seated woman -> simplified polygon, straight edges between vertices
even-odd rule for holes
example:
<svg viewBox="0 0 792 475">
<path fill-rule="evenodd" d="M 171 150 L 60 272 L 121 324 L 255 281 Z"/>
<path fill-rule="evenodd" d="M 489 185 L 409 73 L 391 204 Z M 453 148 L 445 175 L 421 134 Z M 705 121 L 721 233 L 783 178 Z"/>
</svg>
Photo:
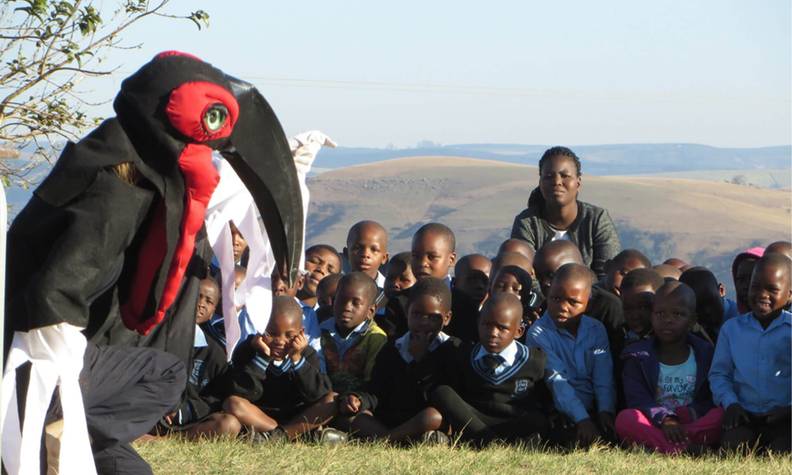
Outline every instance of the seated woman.
<svg viewBox="0 0 792 475">
<path fill-rule="evenodd" d="M 580 250 L 584 261 L 600 278 L 604 276 L 604 267 L 606 262 L 620 252 L 621 246 L 615 227 L 607 211 L 601 208 L 577 200 L 581 182 L 581 166 L 579 158 L 569 148 L 557 146 L 546 150 L 539 162 L 540 181 L 538 187 L 532 191 L 528 201 L 528 207 L 515 217 L 510 237 L 526 240 L 536 251 L 548 242 L 560 239 L 565 239 L 575 243 Z"/>
</svg>

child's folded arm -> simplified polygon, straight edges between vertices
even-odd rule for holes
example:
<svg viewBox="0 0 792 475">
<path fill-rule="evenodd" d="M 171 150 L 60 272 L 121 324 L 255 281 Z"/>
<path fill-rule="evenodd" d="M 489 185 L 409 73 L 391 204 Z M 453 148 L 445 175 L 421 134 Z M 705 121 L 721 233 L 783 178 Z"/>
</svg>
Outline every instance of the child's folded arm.
<svg viewBox="0 0 792 475">
<path fill-rule="evenodd" d="M 709 374 L 709 383 L 715 403 L 726 409 L 733 404 L 738 403 L 738 399 L 734 389 L 734 365 L 729 337 L 728 333 L 722 331 L 717 343 L 715 349 Z"/>
</svg>

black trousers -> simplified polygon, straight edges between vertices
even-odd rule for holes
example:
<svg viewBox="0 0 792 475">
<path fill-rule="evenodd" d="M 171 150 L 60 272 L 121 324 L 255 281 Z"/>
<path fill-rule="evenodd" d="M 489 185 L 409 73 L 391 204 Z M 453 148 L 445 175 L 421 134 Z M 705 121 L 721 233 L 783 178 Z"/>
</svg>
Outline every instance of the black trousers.
<svg viewBox="0 0 792 475">
<path fill-rule="evenodd" d="M 548 429 L 548 421 L 544 414 L 538 410 L 528 411 L 521 415 L 516 417 L 493 416 L 482 412 L 468 403 L 450 386 L 439 386 L 430 394 L 430 405 L 439 411 L 455 432 L 461 432 L 461 439 L 480 444 L 485 444 L 494 440 L 514 441 L 537 434 L 544 437 Z"/>
<path fill-rule="evenodd" d="M 138 455 L 130 445 L 132 441 L 149 431 L 166 413 L 172 411 L 178 404 L 186 384 L 186 369 L 182 361 L 174 355 L 150 348 L 111 346 L 99 346 L 89 343 L 86 349 L 83 369 L 80 376 L 88 428 L 98 474 L 152 474 L 150 466 Z"/>
<path fill-rule="evenodd" d="M 756 447 L 762 449 L 769 449 L 775 452 L 789 453 L 792 449 L 792 426 L 789 418 L 772 423 L 767 423 L 766 416 L 761 416 L 748 413 L 750 423 L 722 432 L 721 445 L 728 450 L 738 449 L 740 445 L 744 445 L 748 448 Z"/>
</svg>

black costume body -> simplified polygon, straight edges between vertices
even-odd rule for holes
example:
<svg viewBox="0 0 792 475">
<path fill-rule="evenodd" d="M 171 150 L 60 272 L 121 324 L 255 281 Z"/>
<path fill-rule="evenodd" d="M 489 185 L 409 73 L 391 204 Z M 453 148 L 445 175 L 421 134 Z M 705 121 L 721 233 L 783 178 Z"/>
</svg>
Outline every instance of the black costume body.
<svg viewBox="0 0 792 475">
<path fill-rule="evenodd" d="M 302 246 L 302 207 L 296 171 L 286 138 L 272 110 L 256 89 L 185 53 L 168 52 L 159 55 L 124 82 L 113 104 L 118 117 L 107 120 L 77 144 L 68 143 L 56 165 L 9 228 L 6 299 L 6 354 L 14 332 L 24 332 L 63 323 L 82 328 L 89 345 L 80 379 L 97 468 L 102 473 L 124 472 L 125 468 L 113 463 L 101 465 L 97 453 L 115 443 L 119 462 L 125 453 L 136 456 L 128 443 L 152 427 L 166 411 L 175 408 L 186 385 L 186 368 L 191 368 L 198 287 L 212 257 L 203 222 L 205 207 L 219 178 L 211 167 L 211 150 L 219 151 L 232 165 L 260 208 L 278 266 L 295 278 Z M 159 391 L 156 411 L 137 415 L 133 430 L 123 430 L 120 437 L 92 425 L 91 404 L 109 372 L 113 364 L 115 387 L 126 388 L 157 380 L 176 387 L 176 391 Z M 125 426 L 123 411 L 108 411 L 107 404 L 148 409 L 143 400 L 134 400 L 135 390 L 103 399 L 104 410 L 118 419 L 115 424 Z M 147 465 L 132 461 L 126 467 L 137 474 Z M 197 158 L 203 168 L 185 169 L 187 160 Z M 96 359 L 95 355 L 107 352 L 111 357 Z M 96 440 L 109 441 L 102 448 Z M 101 348 L 112 344 L 112 351 Z"/>
</svg>

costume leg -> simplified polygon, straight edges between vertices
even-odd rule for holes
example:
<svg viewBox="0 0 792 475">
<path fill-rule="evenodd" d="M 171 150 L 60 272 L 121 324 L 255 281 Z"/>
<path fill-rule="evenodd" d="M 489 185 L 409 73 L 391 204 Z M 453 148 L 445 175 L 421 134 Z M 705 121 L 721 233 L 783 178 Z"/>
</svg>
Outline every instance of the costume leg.
<svg viewBox="0 0 792 475">
<path fill-rule="evenodd" d="M 658 452 L 667 454 L 680 452 L 685 449 L 685 446 L 675 445 L 668 440 L 661 429 L 653 425 L 651 421 L 639 409 L 625 409 L 618 414 L 615 423 L 615 428 L 618 435 L 621 440 L 628 444 L 636 444 L 648 447 Z"/>
<path fill-rule="evenodd" d="M 110 467 L 113 471 L 99 473 L 127 473 L 123 470 L 139 471 L 144 461 L 130 454 L 135 452 L 128 444 L 151 429 L 161 417 L 177 405 L 186 384 L 186 370 L 180 359 L 173 355 L 157 350 L 147 348 L 112 346 L 97 346 L 89 343 L 86 349 L 83 369 L 80 376 L 88 428 L 95 457 L 102 462 L 102 467 Z M 109 460 L 118 457 L 112 464 Z M 130 468 L 122 467 L 127 462 Z"/>
<path fill-rule="evenodd" d="M 118 444 L 94 453 L 94 460 L 98 474 L 106 475 L 141 475 L 154 474 L 148 463 L 133 449 L 129 443 Z"/>
</svg>

